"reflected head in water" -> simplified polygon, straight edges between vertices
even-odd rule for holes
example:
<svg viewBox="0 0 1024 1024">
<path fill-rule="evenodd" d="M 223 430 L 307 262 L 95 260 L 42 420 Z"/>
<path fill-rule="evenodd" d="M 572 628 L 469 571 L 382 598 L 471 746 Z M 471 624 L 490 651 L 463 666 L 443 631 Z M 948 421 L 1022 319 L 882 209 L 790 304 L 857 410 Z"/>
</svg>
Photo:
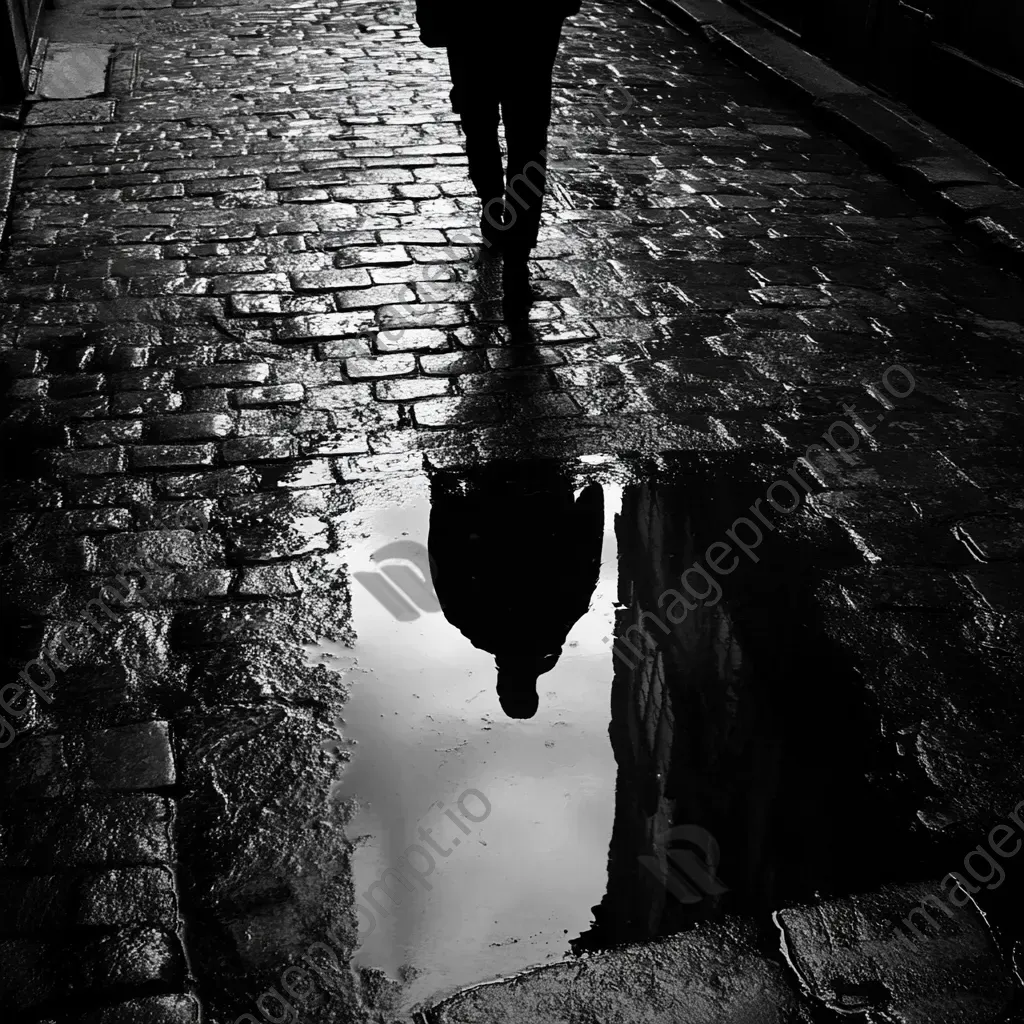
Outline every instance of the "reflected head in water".
<svg viewBox="0 0 1024 1024">
<path fill-rule="evenodd" d="M 603 493 L 599 484 L 587 484 L 577 494 L 573 479 L 558 463 L 532 462 L 527 465 L 500 463 L 461 472 L 437 472 L 431 478 L 432 504 L 428 543 L 435 590 L 444 615 L 476 647 L 495 655 L 499 704 L 509 718 L 533 718 L 540 704 L 536 689 L 537 679 L 556 665 L 569 631 L 587 609 L 598 579 L 603 532 Z"/>
<path fill-rule="evenodd" d="M 531 719 L 538 709 L 539 703 L 536 687 L 539 676 L 551 670 L 557 662 L 558 654 L 543 655 L 531 658 L 527 656 L 522 658 L 507 654 L 496 653 L 497 679 L 497 693 L 500 705 L 509 718 Z"/>
</svg>

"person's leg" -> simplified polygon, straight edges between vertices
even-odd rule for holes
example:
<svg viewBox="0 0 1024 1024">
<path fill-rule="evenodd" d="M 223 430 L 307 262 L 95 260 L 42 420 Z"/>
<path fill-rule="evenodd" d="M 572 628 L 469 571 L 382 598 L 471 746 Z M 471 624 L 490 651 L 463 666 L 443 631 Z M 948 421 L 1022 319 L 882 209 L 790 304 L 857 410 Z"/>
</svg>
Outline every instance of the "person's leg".
<svg viewBox="0 0 1024 1024">
<path fill-rule="evenodd" d="M 470 43 L 461 42 L 448 46 L 448 58 L 452 84 L 452 104 L 454 112 L 458 113 L 465 136 L 470 178 L 481 201 L 486 204 L 504 194 L 504 180 L 498 136 L 499 114 L 499 95 L 492 77 L 486 73 L 486 67 L 480 55 Z M 492 203 L 495 210 L 500 204 Z"/>
<path fill-rule="evenodd" d="M 509 245 L 528 251 L 536 244 L 546 180 L 547 133 L 551 113 L 552 71 L 558 48 L 562 24 L 560 18 L 532 26 L 517 41 L 520 58 L 517 73 L 502 85 L 501 103 L 508 152 L 506 202 L 511 223 L 506 233 Z"/>
</svg>

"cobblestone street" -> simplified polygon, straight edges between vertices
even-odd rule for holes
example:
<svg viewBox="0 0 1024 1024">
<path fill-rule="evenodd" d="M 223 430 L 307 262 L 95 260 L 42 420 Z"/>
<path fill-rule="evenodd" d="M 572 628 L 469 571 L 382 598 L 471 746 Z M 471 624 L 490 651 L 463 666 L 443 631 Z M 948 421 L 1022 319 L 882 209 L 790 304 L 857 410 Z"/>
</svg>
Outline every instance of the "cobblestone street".
<svg viewBox="0 0 1024 1024">
<path fill-rule="evenodd" d="M 892 928 L 976 848 L 1003 842 L 1024 799 L 1023 581 L 1024 295 L 1021 280 L 835 137 L 808 111 L 642 5 L 588 2 L 566 25 L 556 71 L 545 218 L 531 267 L 536 299 L 525 318 L 505 316 L 499 263 L 483 249 L 443 52 L 421 45 L 411 2 L 265 0 L 185 6 L 146 0 L 130 10 L 87 0 L 49 12 L 49 39 L 117 43 L 105 96 L 34 103 L 21 140 L 0 278 L 0 360 L 3 366 L 5 672 L 0 685 L 0 1013 L 14 1024 L 227 1024 L 240 1020 L 407 1021 L 398 978 L 348 964 L 358 945 L 347 809 L 327 795 L 360 755 L 337 743 L 351 686 L 306 653 L 318 642 L 355 643 L 353 553 L 367 548 L 366 510 L 413 508 L 439 475 L 558 464 L 575 485 L 618 483 L 616 635 L 662 607 L 669 577 L 727 535 L 748 556 L 716 609 L 652 673 L 606 659 L 618 784 L 607 893 L 588 936 L 558 935 L 588 957 L 424 1009 L 423 1022 L 830 1022 L 860 1011 L 871 1024 L 992 1024 L 1022 1020 L 1024 862 L 1006 854 L 1004 885 L 980 884 L 910 953 Z M 648 929 L 636 919 L 629 806 L 644 807 L 648 784 L 689 817 L 655 816 L 658 829 L 694 820 L 717 835 L 734 904 Z M 729 676 L 722 654 L 706 701 L 667 697 L 672 668 L 736 632 L 755 675 Z M 715 782 L 761 723 L 771 736 L 734 776 L 737 794 L 780 788 L 760 820 Z M 672 783 L 656 749 L 666 728 L 686 747 L 696 783 Z M 319 941 L 324 968 L 290 991 L 281 975 Z M 622 717 L 635 689 L 640 725 Z"/>
</svg>

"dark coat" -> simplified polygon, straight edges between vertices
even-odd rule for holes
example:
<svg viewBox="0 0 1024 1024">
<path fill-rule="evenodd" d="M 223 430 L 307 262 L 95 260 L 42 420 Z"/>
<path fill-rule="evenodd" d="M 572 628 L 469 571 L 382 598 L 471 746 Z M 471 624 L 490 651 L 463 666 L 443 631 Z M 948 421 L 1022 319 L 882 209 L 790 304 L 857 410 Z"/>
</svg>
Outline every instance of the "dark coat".
<svg viewBox="0 0 1024 1024">
<path fill-rule="evenodd" d="M 598 580 L 603 536 L 603 493 L 599 484 L 589 484 L 576 499 L 571 481 L 553 468 L 530 466 L 526 472 L 496 464 L 464 474 L 437 474 L 432 481 L 432 504 L 428 545 L 434 589 L 445 617 L 477 647 L 495 655 L 499 669 L 512 663 L 533 666 L 535 676 L 553 667 L 574 624 L 587 610 Z"/>
<path fill-rule="evenodd" d="M 506 23 L 520 17 L 525 19 L 556 18 L 560 20 L 578 13 L 581 6 L 581 0 L 521 0 L 510 8 L 489 6 L 485 0 L 417 0 L 416 18 L 420 31 L 420 39 L 427 47 L 447 47 L 459 30 L 471 29 L 475 20 L 483 26 Z"/>
</svg>

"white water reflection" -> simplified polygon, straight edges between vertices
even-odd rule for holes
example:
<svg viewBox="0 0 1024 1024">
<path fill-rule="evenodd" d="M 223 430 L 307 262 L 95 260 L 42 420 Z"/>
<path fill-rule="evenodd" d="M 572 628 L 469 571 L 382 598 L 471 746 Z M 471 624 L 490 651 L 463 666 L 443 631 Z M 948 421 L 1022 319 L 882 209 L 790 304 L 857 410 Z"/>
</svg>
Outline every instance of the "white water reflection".
<svg viewBox="0 0 1024 1024">
<path fill-rule="evenodd" d="M 362 586 L 353 584 L 354 649 L 326 643 L 310 651 L 310 660 L 342 670 L 353 691 L 343 714 L 343 735 L 357 744 L 336 796 L 359 799 L 361 809 L 349 829 L 350 837 L 366 836 L 353 861 L 356 901 L 373 912 L 376 924 L 360 948 L 354 963 L 384 969 L 393 977 L 408 977 L 404 1005 L 566 955 L 570 939 L 589 928 L 592 908 L 605 894 L 616 768 L 608 736 L 612 666 L 606 638 L 612 635 L 617 566 L 612 515 L 621 505 L 621 489 L 608 484 L 600 580 L 589 610 L 572 629 L 556 666 L 538 679 L 539 711 L 531 720 L 507 719 L 498 704 L 493 655 L 477 649 L 439 613 L 423 613 L 413 621 L 398 621 Z M 379 571 L 370 556 L 385 544 L 404 539 L 427 545 L 429 501 L 427 480 L 409 480 L 403 506 L 360 510 L 340 522 L 343 534 L 355 538 L 347 557 L 349 573 Z M 367 900 L 366 891 L 414 843 L 431 852 L 435 867 L 414 852 L 412 864 L 424 873 L 424 885 L 409 893 L 392 878 L 389 888 L 402 901 L 398 907 L 378 888 Z M 467 835 L 447 816 L 466 789 L 478 789 L 492 810 L 478 823 L 463 820 Z M 471 815 L 483 814 L 478 798 L 465 798 Z M 428 836 L 446 855 L 432 852 L 420 829 Z M 366 913 L 359 913 L 360 929 L 369 929 Z"/>
</svg>

